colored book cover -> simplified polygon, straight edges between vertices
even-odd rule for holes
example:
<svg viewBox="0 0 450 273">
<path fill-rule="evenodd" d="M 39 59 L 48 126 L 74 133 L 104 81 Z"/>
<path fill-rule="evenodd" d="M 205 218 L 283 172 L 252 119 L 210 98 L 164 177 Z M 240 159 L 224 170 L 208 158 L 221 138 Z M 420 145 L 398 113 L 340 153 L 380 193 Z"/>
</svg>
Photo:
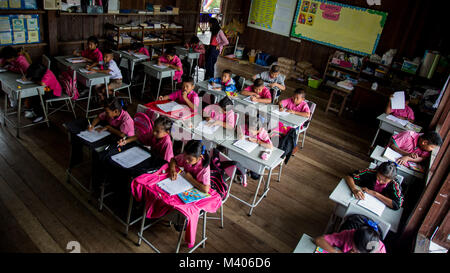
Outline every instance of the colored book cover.
<svg viewBox="0 0 450 273">
<path fill-rule="evenodd" d="M 28 31 L 28 36 L 27 43 L 35 43 L 39 42 L 40 38 L 39 40 L 39 31 L 35 30 L 31 30 L 33 31 Z"/>
<path fill-rule="evenodd" d="M 178 194 L 178 195 L 181 200 L 185 203 L 189 203 L 197 201 L 207 197 L 209 197 L 211 196 L 207 193 L 202 192 L 195 188 L 193 188 Z"/>
<path fill-rule="evenodd" d="M 16 18 L 12 19 L 12 21 L 13 31 L 23 31 L 25 30 L 24 25 L 24 19 L 22 18 Z"/>
<path fill-rule="evenodd" d="M 329 253 L 320 247 L 316 247 L 316 251 L 315 249 L 314 253 Z"/>
<path fill-rule="evenodd" d="M 13 32 L 13 43 L 16 44 L 20 44 L 25 43 L 26 39 L 25 41 L 25 32 L 23 31 L 17 31 Z"/>
<path fill-rule="evenodd" d="M 38 30 L 39 26 L 38 25 L 38 19 L 36 18 L 28 18 L 27 21 L 27 29 L 28 31 L 33 30 Z"/>
<path fill-rule="evenodd" d="M 21 0 L 9 0 L 9 8 L 14 9 L 20 9 L 22 7 L 21 4 Z"/>
<path fill-rule="evenodd" d="M 226 91 L 227 96 L 233 97 L 237 97 L 238 94 L 236 92 L 230 91 Z"/>
</svg>

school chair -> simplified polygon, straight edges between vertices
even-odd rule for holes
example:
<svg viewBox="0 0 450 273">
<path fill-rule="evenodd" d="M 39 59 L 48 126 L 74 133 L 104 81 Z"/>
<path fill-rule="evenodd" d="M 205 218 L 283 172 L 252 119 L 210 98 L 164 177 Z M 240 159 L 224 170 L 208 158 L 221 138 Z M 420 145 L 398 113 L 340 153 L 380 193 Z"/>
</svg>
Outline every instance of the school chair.
<svg viewBox="0 0 450 273">
<path fill-rule="evenodd" d="M 215 95 L 208 93 L 205 92 L 202 97 L 202 103 L 207 104 L 205 105 L 210 105 L 218 103 L 217 102 L 217 97 Z"/>
<path fill-rule="evenodd" d="M 66 105 L 67 109 L 66 111 L 70 112 L 71 111 L 74 115 L 75 119 L 77 117 L 76 116 L 74 104 L 74 97 L 76 93 L 74 91 L 70 96 L 67 92 L 66 88 L 63 88 L 65 92 L 62 92 L 60 97 L 56 97 L 48 99 L 45 102 L 45 110 L 47 117 L 52 114 L 62 109 L 63 109 Z M 65 105 L 61 105 L 60 107 L 53 109 L 52 108 L 52 112 L 49 113 L 49 107 L 52 103 L 56 103 L 58 102 L 65 102 Z M 73 73 L 72 78 L 74 83 L 76 84 L 76 70 L 74 70 Z"/>
<path fill-rule="evenodd" d="M 350 203 L 342 219 L 340 226 L 342 225 L 348 216 L 356 214 L 362 215 L 368 218 L 377 223 L 378 226 L 381 231 L 382 238 L 380 239 L 384 240 L 390 229 L 391 225 L 391 224 L 383 220 L 378 216 L 372 213 L 356 204 L 352 203 Z"/>
<path fill-rule="evenodd" d="M 131 93 L 130 89 L 131 85 L 131 79 L 128 79 L 129 83 L 126 82 L 124 76 L 120 87 L 113 89 L 113 96 L 119 98 L 128 99 L 130 104 L 132 103 Z M 128 89 L 128 97 L 126 96 L 116 96 L 116 93 L 124 89 Z M 115 60 L 117 58 L 119 58 L 119 64 L 121 60 L 121 59 L 118 54 L 115 53 L 114 56 Z M 119 67 L 120 71 L 121 69 L 122 76 L 127 75 L 124 70 Z"/>
<path fill-rule="evenodd" d="M 240 92 L 241 91 L 245 88 L 245 83 L 246 81 L 244 77 L 238 75 L 232 74 L 232 78 L 235 82 L 236 89 Z"/>
<path fill-rule="evenodd" d="M 51 65 L 51 61 L 49 57 L 45 55 L 42 55 L 42 62 L 44 66 L 48 69 L 50 69 Z"/>
<path fill-rule="evenodd" d="M 312 118 L 316 108 L 316 104 L 310 101 L 306 100 L 305 100 L 307 103 L 310 109 L 310 116 L 308 120 L 303 124 L 303 128 L 299 128 L 298 135 L 299 133 L 299 135 L 303 133 L 303 135 L 301 149 L 304 147 L 304 144 L 306 136 L 306 132 L 308 129 L 312 120 Z"/>
</svg>

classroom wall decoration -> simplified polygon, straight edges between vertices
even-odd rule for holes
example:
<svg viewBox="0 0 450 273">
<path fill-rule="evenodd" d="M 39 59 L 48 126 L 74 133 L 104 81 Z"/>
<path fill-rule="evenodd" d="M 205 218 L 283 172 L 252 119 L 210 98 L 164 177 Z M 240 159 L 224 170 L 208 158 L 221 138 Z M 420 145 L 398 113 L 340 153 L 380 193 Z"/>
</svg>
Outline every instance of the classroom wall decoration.
<svg viewBox="0 0 450 273">
<path fill-rule="evenodd" d="M 378 11 L 349 5 L 323 0 L 302 0 L 298 1 L 290 35 L 295 40 L 302 39 L 329 46 L 360 55 L 367 55 L 374 54 L 380 38 L 387 16 L 387 12 Z"/>
<path fill-rule="evenodd" d="M 38 43 L 40 42 L 39 15 L 35 14 L 31 15 L 14 15 L 0 16 L 0 46 L 21 44 Z"/>
<path fill-rule="evenodd" d="M 0 9 L 37 9 L 37 1 L 35 0 L 0 0 Z"/>
</svg>

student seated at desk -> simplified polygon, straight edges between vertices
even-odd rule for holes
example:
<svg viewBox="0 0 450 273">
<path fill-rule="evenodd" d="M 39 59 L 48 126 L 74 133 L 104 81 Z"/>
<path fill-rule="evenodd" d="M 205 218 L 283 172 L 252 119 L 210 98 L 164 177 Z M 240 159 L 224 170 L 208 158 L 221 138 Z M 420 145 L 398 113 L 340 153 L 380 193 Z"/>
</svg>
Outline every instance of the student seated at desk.
<svg viewBox="0 0 450 273">
<path fill-rule="evenodd" d="M 174 92 L 169 95 L 159 97 L 158 100 L 167 100 L 169 99 L 173 101 L 176 101 L 177 103 L 187 105 L 191 110 L 192 111 L 197 111 L 197 109 L 199 105 L 199 99 L 198 95 L 194 90 L 194 79 L 191 77 L 184 77 L 183 79 L 182 88 L 179 90 Z"/>
<path fill-rule="evenodd" d="M 344 177 L 345 181 L 355 197 L 358 199 L 364 199 L 364 193 L 368 193 L 378 199 L 391 209 L 398 210 L 403 204 L 404 200 L 400 184 L 395 180 L 397 173 L 396 163 L 392 162 L 384 162 L 377 167 L 377 169 L 367 169 L 360 171 L 356 171 L 352 174 Z M 360 191 L 356 186 L 357 184 L 361 189 Z"/>
<path fill-rule="evenodd" d="M 173 80 L 179 83 L 181 82 L 183 73 L 183 68 L 182 63 L 180 59 L 176 54 L 176 52 L 175 48 L 168 48 L 164 53 L 158 60 L 158 64 L 159 66 L 167 64 L 167 66 L 173 69 L 176 69 L 175 74 L 174 72 Z"/>
<path fill-rule="evenodd" d="M 251 99 L 253 102 L 257 102 L 270 104 L 272 100 L 272 96 L 269 89 L 264 85 L 264 81 L 261 79 L 256 79 L 255 81 L 254 79 L 254 84 L 244 89 L 241 93 L 243 95 L 247 96 L 251 96 Z"/>
<path fill-rule="evenodd" d="M 386 253 L 385 246 L 381 240 L 381 236 L 377 224 L 372 221 L 368 221 L 366 224 L 356 229 L 344 230 L 338 233 L 328 234 L 320 236 L 314 239 L 316 245 L 329 253 Z"/>
<path fill-rule="evenodd" d="M 202 144 L 200 140 L 189 140 L 185 146 L 183 154 L 180 154 L 172 158 L 170 162 L 169 169 L 171 179 L 174 180 L 177 178 L 178 172 L 176 171 L 176 167 L 180 168 L 180 167 L 184 168 L 183 177 L 191 183 L 194 187 L 203 192 L 208 193 L 210 189 L 210 165 L 209 167 L 210 159 L 208 153 L 205 148 Z"/>
<path fill-rule="evenodd" d="M 224 128 L 229 129 L 234 129 L 236 124 L 235 119 L 235 114 L 232 108 L 234 104 L 232 100 L 228 97 L 224 97 L 224 98 L 220 100 L 218 104 L 213 104 L 206 107 L 203 111 L 203 117 L 208 121 L 213 120 L 216 122 L 207 125 L 212 126 L 218 125 Z"/>
<path fill-rule="evenodd" d="M 131 46 L 129 51 L 136 53 L 144 54 L 145 55 L 151 57 L 149 52 L 147 48 L 145 48 L 144 44 L 136 42 L 133 42 Z"/>
<path fill-rule="evenodd" d="M 23 55 L 19 54 L 18 50 L 10 46 L 5 46 L 2 50 L 0 54 L 0 67 L 2 67 L 9 70 L 10 71 L 24 75 L 27 71 L 27 70 L 30 65 L 26 58 Z"/>
<path fill-rule="evenodd" d="M 110 50 L 105 50 L 103 60 L 100 64 L 105 68 L 103 69 L 97 69 L 90 67 L 89 70 L 101 73 L 109 74 L 110 76 L 108 85 L 108 89 L 109 95 L 112 95 L 114 89 L 118 88 L 122 86 L 122 74 L 120 69 L 117 64 L 114 60 L 114 53 Z M 106 89 L 104 84 L 96 86 L 96 88 L 101 101 L 105 99 Z M 98 64 L 95 62 L 94 66 Z"/>
<path fill-rule="evenodd" d="M 237 91 L 235 81 L 231 78 L 232 74 L 231 70 L 227 69 L 222 72 L 222 77 L 220 78 L 211 78 L 208 82 L 214 87 L 212 88 L 216 90 L 229 91 Z"/>
<path fill-rule="evenodd" d="M 284 81 L 286 77 L 279 72 L 280 68 L 278 65 L 273 65 L 270 69 L 269 71 L 265 71 L 260 73 L 253 76 L 253 80 L 260 78 L 261 79 L 265 82 L 270 89 L 273 89 L 277 91 L 275 95 L 277 98 L 281 93 L 282 90 L 283 92 L 286 88 Z"/>
<path fill-rule="evenodd" d="M 391 102 L 390 98 L 386 109 L 385 112 L 387 115 L 391 114 L 396 117 L 402 119 L 407 120 L 412 123 L 413 123 L 415 118 L 413 110 L 409 106 L 410 98 L 409 94 L 405 93 L 405 108 L 403 109 L 392 109 L 391 106 Z M 391 95 L 392 99 L 393 95 Z"/>
<path fill-rule="evenodd" d="M 195 35 L 193 35 L 188 43 L 185 44 L 185 48 L 187 49 L 191 49 L 195 52 L 200 53 L 200 55 L 198 61 L 198 65 L 200 68 L 204 68 L 205 64 L 205 54 L 206 50 L 205 47 L 198 37 Z"/>
<path fill-rule="evenodd" d="M 279 107 L 280 111 L 286 111 L 286 112 L 305 117 L 309 118 L 310 116 L 310 110 L 308 105 L 306 101 L 305 100 L 305 90 L 301 88 L 297 88 L 294 92 L 293 96 L 290 98 L 282 100 L 279 104 Z"/>
<path fill-rule="evenodd" d="M 45 92 L 43 96 L 44 104 L 46 100 L 57 97 L 60 97 L 62 92 L 62 88 L 54 73 L 43 65 L 38 63 L 32 63 L 28 68 L 26 72 L 26 78 L 44 87 Z M 34 110 L 30 110 L 25 112 L 25 116 L 28 118 L 34 118 L 33 123 L 39 122 L 44 119 L 44 110 L 42 109 L 41 102 L 39 96 L 33 96 L 31 99 L 31 105 Z"/>
<path fill-rule="evenodd" d="M 431 151 L 437 147 L 442 145 L 442 140 L 440 136 L 437 132 L 433 131 L 429 131 L 423 134 L 417 133 L 413 131 L 404 131 L 393 136 L 390 141 L 389 147 L 403 156 L 397 160 L 397 163 L 402 165 L 409 166 L 409 162 L 421 162 L 430 156 Z"/>
<path fill-rule="evenodd" d="M 262 122 L 261 121 L 258 117 L 254 118 L 249 118 L 248 127 L 247 124 L 242 124 L 239 128 L 238 133 L 239 139 L 244 139 L 247 135 L 249 141 L 252 142 L 256 143 L 268 149 L 273 149 L 273 145 L 271 140 L 267 131 L 263 126 Z"/>
<path fill-rule="evenodd" d="M 135 135 L 134 126 L 134 122 L 128 112 L 122 109 L 122 106 L 118 99 L 114 97 L 112 97 L 104 101 L 104 109 L 105 111 L 97 116 L 92 123 L 88 126 L 88 130 L 92 131 L 97 124 L 102 121 L 105 121 L 109 124 L 101 128 L 95 130 L 100 131 L 108 130 L 109 132 L 122 138 L 131 137 Z"/>
<path fill-rule="evenodd" d="M 138 130 L 138 123 L 135 123 L 136 133 L 135 135 L 125 139 L 120 139 L 118 143 L 121 146 L 123 146 L 134 141 L 139 140 L 143 144 L 151 147 L 151 151 L 156 153 L 162 158 L 168 162 L 170 162 L 174 155 L 173 152 L 173 146 L 170 134 L 173 122 L 169 118 L 162 116 L 158 117 L 154 122 L 155 123 L 149 122 L 149 128 L 141 128 L 144 130 Z M 142 113 L 140 114 L 147 115 Z M 142 134 L 139 132 L 143 132 Z"/>
<path fill-rule="evenodd" d="M 103 60 L 103 56 L 102 52 L 98 49 L 99 43 L 98 39 L 94 36 L 90 36 L 87 41 L 87 49 L 83 50 L 80 54 L 79 50 L 74 50 L 72 55 L 84 57 L 86 60 L 92 63 L 99 63 Z"/>
</svg>

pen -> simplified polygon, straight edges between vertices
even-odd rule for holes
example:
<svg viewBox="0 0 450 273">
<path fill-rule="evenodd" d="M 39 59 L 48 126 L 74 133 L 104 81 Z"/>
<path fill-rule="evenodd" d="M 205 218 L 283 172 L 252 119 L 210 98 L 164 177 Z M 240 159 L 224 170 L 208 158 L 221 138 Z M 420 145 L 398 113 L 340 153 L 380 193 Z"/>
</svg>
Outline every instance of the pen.
<svg viewBox="0 0 450 273">
<path fill-rule="evenodd" d="M 90 128 L 92 126 L 88 117 L 87 120 Z"/>
</svg>

